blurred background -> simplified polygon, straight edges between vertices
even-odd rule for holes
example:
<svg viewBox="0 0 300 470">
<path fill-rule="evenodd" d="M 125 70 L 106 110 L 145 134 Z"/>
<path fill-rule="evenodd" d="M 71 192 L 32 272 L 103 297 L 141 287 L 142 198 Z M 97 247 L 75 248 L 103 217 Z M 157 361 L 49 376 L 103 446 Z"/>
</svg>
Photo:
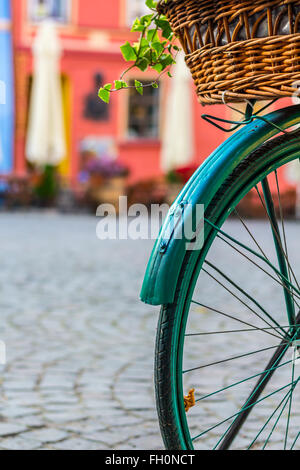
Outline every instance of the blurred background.
<svg viewBox="0 0 300 470">
<path fill-rule="evenodd" d="M 236 119 L 239 115 L 223 105 L 205 109 L 198 105 L 191 80 L 185 69 L 184 60 L 178 60 L 174 81 L 162 75 L 160 88 L 146 87 L 142 97 L 134 90 L 114 93 L 109 106 L 97 98 L 98 87 L 119 78 L 126 67 L 119 46 L 129 39 L 134 40 L 134 34 L 128 32 L 136 16 L 148 13 L 144 0 L 115 0 L 109 4 L 104 0 L 2 0 L 1 5 L 1 63 L 0 80 L 6 83 L 6 105 L 0 112 L 1 144 L 0 176 L 2 183 L 1 204 L 7 206 L 55 206 L 64 210 L 87 208 L 93 210 L 101 202 L 117 203 L 119 195 L 127 194 L 131 202 L 171 202 L 179 190 L 197 167 L 225 137 L 223 133 L 201 119 L 203 111 L 228 119 Z M 280 175 L 285 187 L 291 212 L 295 209 L 295 182 L 289 180 L 288 175 Z M 128 81 L 138 79 L 146 83 L 156 78 L 155 72 L 142 73 L 130 71 Z M 256 196 L 248 200 L 247 213 L 255 215 Z"/>
<path fill-rule="evenodd" d="M 152 370 L 157 309 L 139 303 L 139 294 L 147 261 L 153 245 L 152 240 L 96 240 L 96 209 L 99 204 L 110 202 L 118 210 L 119 196 L 127 195 L 130 203 L 171 203 L 198 166 L 227 135 L 200 119 L 203 111 L 228 119 L 238 119 L 240 114 L 225 106 L 202 108 L 198 103 L 181 55 L 178 59 L 173 79 L 163 76 L 158 89 L 147 87 L 141 97 L 135 90 L 114 92 L 109 105 L 102 102 L 97 97 L 99 87 L 118 78 L 126 67 L 119 46 L 134 36 L 128 32 L 135 17 L 148 12 L 142 0 L 0 0 L 0 209 L 0 238 L 3 256 L 0 274 L 1 311 L 0 318 L 0 339 L 6 343 L 7 361 L 0 368 L 0 449 L 159 449 L 163 447 L 158 427 L 154 401 Z M 279 172 L 284 211 L 292 220 L 290 230 L 292 241 L 297 245 L 295 225 L 297 214 L 297 172 L 291 168 Z M 240 211 L 258 232 L 262 242 L 268 245 L 263 211 L 257 193 L 253 192 L 244 199 Z M 246 280 L 250 277 L 246 264 L 242 267 L 227 254 L 222 260 Z M 129 79 L 149 82 L 156 78 L 155 73 L 140 74 L 130 70 Z M 229 223 L 233 233 L 239 234 L 242 229 L 235 221 Z M 215 300 L 223 306 L 226 298 L 221 293 Z M 281 100 L 278 106 L 289 104 L 291 100 Z"/>
</svg>

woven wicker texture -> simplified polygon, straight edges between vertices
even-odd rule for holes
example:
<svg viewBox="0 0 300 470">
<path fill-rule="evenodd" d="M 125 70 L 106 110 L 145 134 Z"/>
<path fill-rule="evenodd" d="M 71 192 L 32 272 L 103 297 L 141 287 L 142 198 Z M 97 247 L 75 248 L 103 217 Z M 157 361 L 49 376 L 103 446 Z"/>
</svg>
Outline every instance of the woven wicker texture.
<svg viewBox="0 0 300 470">
<path fill-rule="evenodd" d="M 246 99 L 271 99 L 293 95 L 297 89 L 295 82 L 300 81 L 300 0 L 247 1 L 229 0 L 222 1 L 200 0 L 170 0 L 166 3 L 161 0 L 158 7 L 159 11 L 166 15 L 181 43 L 186 55 L 186 60 L 195 82 L 199 101 L 204 104 L 220 103 L 224 100 L 234 102 L 242 101 Z"/>
</svg>

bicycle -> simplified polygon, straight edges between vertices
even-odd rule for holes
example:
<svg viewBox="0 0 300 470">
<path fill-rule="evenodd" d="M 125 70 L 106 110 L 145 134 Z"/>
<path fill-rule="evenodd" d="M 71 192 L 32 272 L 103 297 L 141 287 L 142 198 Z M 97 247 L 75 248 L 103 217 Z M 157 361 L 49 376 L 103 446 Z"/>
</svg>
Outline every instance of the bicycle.
<svg viewBox="0 0 300 470">
<path fill-rule="evenodd" d="M 221 122 L 231 123 L 235 132 L 203 163 L 176 199 L 164 223 L 148 264 L 141 295 L 143 302 L 161 306 L 155 353 L 155 380 L 157 407 L 162 435 L 167 449 L 265 449 L 272 448 L 299 449 L 300 432 L 296 390 L 300 378 L 298 369 L 300 340 L 300 288 L 297 278 L 299 268 L 293 261 L 297 256 L 297 246 L 290 246 L 288 234 L 297 228 L 297 224 L 286 221 L 279 175 L 287 168 L 295 172 L 292 162 L 300 158 L 300 105 L 290 106 L 263 116 L 254 109 L 255 101 L 277 99 L 298 92 L 294 84 L 300 78 L 300 2 L 295 0 L 270 2 L 178 0 L 159 1 L 159 10 L 166 15 L 180 40 L 195 82 L 200 102 L 207 104 L 247 101 L 245 117 L 239 122 L 221 120 L 205 115 L 205 119 L 223 129 Z M 193 250 L 188 248 L 189 239 L 184 236 L 184 225 L 196 217 L 196 207 L 204 204 L 203 228 L 194 224 L 195 234 L 202 232 L 202 246 Z M 244 200 L 255 198 L 265 216 L 265 224 L 248 222 L 242 214 Z M 268 223 L 271 243 L 263 248 L 260 238 Z M 262 359 L 266 365 L 260 368 Z"/>
</svg>

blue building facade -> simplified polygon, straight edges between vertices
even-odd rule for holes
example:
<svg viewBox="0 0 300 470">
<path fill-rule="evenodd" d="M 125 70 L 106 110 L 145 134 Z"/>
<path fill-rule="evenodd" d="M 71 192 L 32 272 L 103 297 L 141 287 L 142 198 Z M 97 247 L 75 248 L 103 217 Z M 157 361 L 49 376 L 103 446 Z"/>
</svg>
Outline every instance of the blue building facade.
<svg viewBox="0 0 300 470">
<path fill-rule="evenodd" d="M 1 0 L 0 3 L 0 173 L 5 174 L 11 172 L 13 168 L 13 158 L 14 114 L 14 87 L 13 64 L 12 34 L 11 19 L 11 4 L 10 0 Z"/>
</svg>

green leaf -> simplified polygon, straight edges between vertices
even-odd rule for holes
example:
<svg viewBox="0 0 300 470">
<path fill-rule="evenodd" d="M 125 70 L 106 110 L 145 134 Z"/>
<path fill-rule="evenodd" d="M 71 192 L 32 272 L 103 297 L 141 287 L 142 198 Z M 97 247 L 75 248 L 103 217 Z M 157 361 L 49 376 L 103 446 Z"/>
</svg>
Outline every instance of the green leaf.
<svg viewBox="0 0 300 470">
<path fill-rule="evenodd" d="M 120 48 L 123 56 L 126 61 L 135 61 L 137 57 L 137 55 L 134 48 L 133 48 L 129 42 L 127 42 Z"/>
<path fill-rule="evenodd" d="M 143 95 L 143 87 L 142 83 L 137 80 L 135 80 L 135 87 L 137 91 L 140 95 Z"/>
<path fill-rule="evenodd" d="M 163 19 L 162 15 L 161 17 L 155 20 L 156 25 L 162 30 L 162 36 L 165 38 L 170 40 L 173 36 L 173 32 L 170 25 L 169 21 L 167 19 Z"/>
<path fill-rule="evenodd" d="M 153 69 L 159 73 L 161 73 L 163 69 L 163 66 L 159 63 L 152 65 L 152 69 Z"/>
<path fill-rule="evenodd" d="M 175 61 L 172 56 L 173 55 L 163 55 L 161 58 L 160 64 L 162 65 L 163 70 L 169 66 L 175 63 Z"/>
<path fill-rule="evenodd" d="M 141 25 L 140 21 L 137 17 L 133 24 L 131 30 L 131 32 L 143 32 L 145 30 L 145 26 L 143 25 Z"/>
<path fill-rule="evenodd" d="M 153 88 L 158 88 L 158 85 L 155 81 L 152 85 Z"/>
<path fill-rule="evenodd" d="M 118 90 L 123 88 L 127 88 L 127 83 L 125 81 L 121 80 L 115 80 L 115 89 Z"/>
<path fill-rule="evenodd" d="M 140 70 L 144 72 L 145 71 L 147 70 L 149 63 L 148 59 L 145 57 L 141 57 L 143 58 L 138 59 L 136 63 L 136 65 Z"/>
<path fill-rule="evenodd" d="M 98 95 L 100 99 L 106 103 L 109 103 L 110 99 L 110 91 L 109 91 L 104 88 L 100 88 Z"/>
<path fill-rule="evenodd" d="M 152 14 L 147 14 L 149 15 L 145 15 L 140 18 L 140 23 L 145 26 L 149 27 L 154 17 L 154 15 Z"/>
<path fill-rule="evenodd" d="M 157 29 L 152 29 L 147 31 L 147 40 L 150 42 L 160 42 L 158 34 Z"/>
<path fill-rule="evenodd" d="M 140 46 L 141 50 L 142 50 L 146 48 L 149 48 L 150 47 L 149 40 L 145 38 L 141 38 L 139 42 L 140 43 L 136 43 Z"/>
<path fill-rule="evenodd" d="M 152 47 L 158 55 L 162 53 L 164 50 L 164 45 L 163 47 L 162 43 L 158 42 L 154 42 L 153 44 L 152 42 Z"/>
<path fill-rule="evenodd" d="M 153 0 L 146 0 L 146 2 L 145 2 L 147 7 L 151 9 L 156 9 L 157 5 L 157 1 Z"/>
</svg>

